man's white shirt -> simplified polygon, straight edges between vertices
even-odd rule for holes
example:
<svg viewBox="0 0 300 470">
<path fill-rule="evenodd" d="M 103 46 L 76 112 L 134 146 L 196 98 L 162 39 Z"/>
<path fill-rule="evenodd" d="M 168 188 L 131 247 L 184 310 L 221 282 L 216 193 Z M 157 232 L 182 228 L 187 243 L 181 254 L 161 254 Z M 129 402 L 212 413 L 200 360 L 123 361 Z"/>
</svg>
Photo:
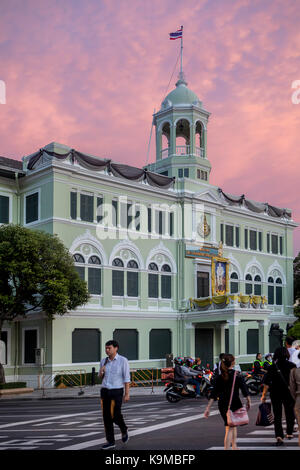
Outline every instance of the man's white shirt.
<svg viewBox="0 0 300 470">
<path fill-rule="evenodd" d="M 113 360 L 111 360 L 107 357 L 102 359 L 100 363 L 100 368 L 105 365 L 105 374 L 102 383 L 102 387 L 109 389 L 119 389 L 124 387 L 124 383 L 130 383 L 130 371 L 128 359 L 118 354 L 117 353 Z"/>
</svg>

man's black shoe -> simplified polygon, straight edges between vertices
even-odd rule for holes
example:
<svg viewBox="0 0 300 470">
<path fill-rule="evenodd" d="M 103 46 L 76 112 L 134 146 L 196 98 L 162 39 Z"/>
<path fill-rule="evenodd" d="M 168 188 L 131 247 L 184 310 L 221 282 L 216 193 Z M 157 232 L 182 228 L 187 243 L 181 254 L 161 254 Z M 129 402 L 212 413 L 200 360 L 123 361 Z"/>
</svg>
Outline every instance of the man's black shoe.
<svg viewBox="0 0 300 470">
<path fill-rule="evenodd" d="M 122 441 L 125 445 L 128 441 L 129 439 L 129 437 L 128 433 L 126 433 L 122 435 Z"/>
<path fill-rule="evenodd" d="M 101 449 L 104 450 L 112 449 L 115 448 L 115 443 L 111 443 L 107 442 L 107 443 L 103 445 Z"/>
</svg>

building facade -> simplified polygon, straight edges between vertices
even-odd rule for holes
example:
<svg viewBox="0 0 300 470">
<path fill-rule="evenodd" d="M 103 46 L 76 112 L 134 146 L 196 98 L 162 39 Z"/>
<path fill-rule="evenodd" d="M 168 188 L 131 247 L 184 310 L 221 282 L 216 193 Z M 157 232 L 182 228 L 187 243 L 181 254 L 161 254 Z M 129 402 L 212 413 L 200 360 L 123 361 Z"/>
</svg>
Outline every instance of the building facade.
<svg viewBox="0 0 300 470">
<path fill-rule="evenodd" d="M 153 117 L 156 134 L 156 161 L 141 169 L 88 155 L 58 143 L 51 143 L 20 161 L 0 157 L 0 223 L 12 223 L 58 235 L 72 255 L 79 275 L 86 280 L 91 296 L 89 303 L 49 322 L 41 311 L 4 325 L 2 336 L 2 356 L 7 380 L 24 380 L 30 385 L 37 386 L 39 375 L 51 376 L 66 370 L 90 372 L 105 354 L 105 341 L 115 337 L 120 343 L 120 353 L 128 357 L 132 368 L 159 368 L 165 365 L 166 354 L 202 357 L 204 363 L 215 363 L 221 351 L 232 352 L 240 364 L 252 362 L 257 351 L 267 354 L 277 346 L 279 328 L 286 332 L 286 328 L 295 321 L 293 310 L 293 230 L 297 225 L 292 219 L 291 211 L 226 193 L 209 182 L 211 167 L 208 157 L 207 136 L 209 114 L 181 76 L 174 89 L 163 101 L 160 109 Z M 36 363 L 36 348 L 46 352 L 42 366 Z"/>
</svg>

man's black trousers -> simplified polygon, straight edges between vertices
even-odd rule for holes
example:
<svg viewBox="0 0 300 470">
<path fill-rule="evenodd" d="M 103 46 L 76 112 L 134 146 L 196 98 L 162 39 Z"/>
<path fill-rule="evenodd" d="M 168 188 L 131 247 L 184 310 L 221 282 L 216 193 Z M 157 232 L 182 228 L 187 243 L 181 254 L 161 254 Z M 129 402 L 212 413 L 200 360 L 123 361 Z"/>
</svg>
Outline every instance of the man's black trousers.
<svg viewBox="0 0 300 470">
<path fill-rule="evenodd" d="M 106 438 L 109 443 L 115 443 L 113 423 L 117 424 L 120 429 L 122 434 L 126 434 L 127 430 L 127 427 L 124 421 L 121 411 L 122 402 L 123 398 L 124 390 L 123 388 L 117 389 L 113 389 L 101 388 L 101 400 L 103 416 Z"/>
</svg>

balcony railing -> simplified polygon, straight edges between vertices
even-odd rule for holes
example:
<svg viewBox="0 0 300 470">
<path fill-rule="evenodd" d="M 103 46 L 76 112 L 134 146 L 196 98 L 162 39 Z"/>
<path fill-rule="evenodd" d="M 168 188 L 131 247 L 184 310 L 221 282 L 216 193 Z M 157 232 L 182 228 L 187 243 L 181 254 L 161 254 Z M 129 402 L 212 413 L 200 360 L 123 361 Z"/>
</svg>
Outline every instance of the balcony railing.
<svg viewBox="0 0 300 470">
<path fill-rule="evenodd" d="M 204 148 L 201 148 L 197 147 L 196 146 L 195 151 L 196 156 L 201 156 L 199 157 L 204 158 Z"/>
<path fill-rule="evenodd" d="M 186 156 L 191 154 L 191 146 L 189 145 L 185 145 L 181 146 L 176 146 L 175 154 L 177 155 Z M 204 158 L 204 148 L 196 147 L 195 148 L 194 154 L 199 157 Z M 166 158 L 170 153 L 170 148 L 168 147 L 166 148 L 161 150 L 161 158 Z"/>
<path fill-rule="evenodd" d="M 190 310 L 205 311 L 210 310 L 223 309 L 234 308 L 232 307 L 241 308 L 255 309 L 257 310 L 262 309 L 266 309 L 268 302 L 266 296 L 244 295 L 226 295 L 195 299 L 189 298 L 190 306 Z"/>
<path fill-rule="evenodd" d="M 189 155 L 190 153 L 190 146 L 188 145 L 184 145 L 182 146 L 176 146 L 176 155 Z"/>
</svg>

